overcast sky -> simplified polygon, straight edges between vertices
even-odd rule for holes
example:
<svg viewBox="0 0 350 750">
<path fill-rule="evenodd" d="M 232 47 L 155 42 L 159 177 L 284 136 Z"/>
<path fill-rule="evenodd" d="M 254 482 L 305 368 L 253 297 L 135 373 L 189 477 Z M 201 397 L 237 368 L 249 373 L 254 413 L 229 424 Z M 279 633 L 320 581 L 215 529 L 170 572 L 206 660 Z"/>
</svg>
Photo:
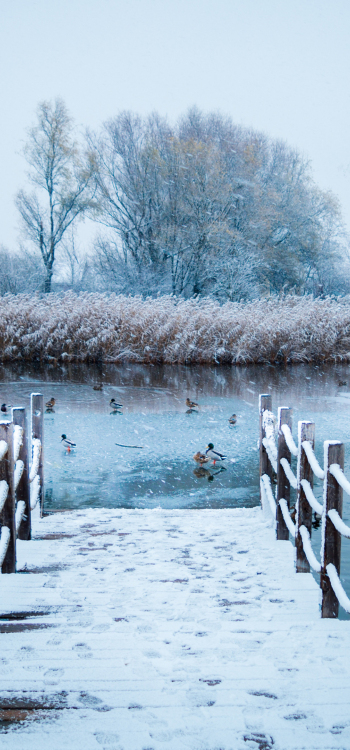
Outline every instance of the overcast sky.
<svg viewBox="0 0 350 750">
<path fill-rule="evenodd" d="M 194 104 L 205 111 L 218 110 L 231 116 L 235 122 L 261 130 L 296 147 L 310 159 L 316 181 L 322 189 L 331 190 L 339 197 L 344 217 L 350 230 L 350 92 L 349 87 L 350 55 L 350 0 L 0 0 L 1 118 L 0 123 L 0 244 L 15 249 L 18 242 L 18 216 L 13 201 L 17 190 L 26 185 L 26 164 L 20 153 L 29 126 L 34 123 L 36 106 L 40 101 L 62 96 L 79 127 L 96 128 L 123 108 L 143 114 L 156 110 L 173 121 Z"/>
</svg>

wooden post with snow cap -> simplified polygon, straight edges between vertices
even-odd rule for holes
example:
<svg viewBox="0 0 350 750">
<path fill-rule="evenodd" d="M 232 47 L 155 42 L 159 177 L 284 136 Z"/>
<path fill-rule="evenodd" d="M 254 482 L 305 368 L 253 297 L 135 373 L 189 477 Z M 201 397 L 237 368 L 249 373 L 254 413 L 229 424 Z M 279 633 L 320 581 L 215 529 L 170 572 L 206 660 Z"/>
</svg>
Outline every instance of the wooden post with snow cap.
<svg viewBox="0 0 350 750">
<path fill-rule="evenodd" d="M 261 394 L 259 397 L 259 440 L 260 462 L 260 478 L 266 473 L 272 479 L 272 469 L 265 446 L 263 444 L 263 439 L 266 437 L 263 419 L 263 413 L 265 410 L 272 411 L 272 398 L 270 394 Z M 263 506 L 263 503 L 261 493 L 261 487 L 260 492 L 261 505 Z"/>
<path fill-rule="evenodd" d="M 310 565 L 304 551 L 302 538 L 299 530 L 301 526 L 305 526 L 311 537 L 312 519 L 312 509 L 306 497 L 301 481 L 306 479 L 313 489 L 313 471 L 310 465 L 307 456 L 301 444 L 305 441 L 309 441 L 314 451 L 315 437 L 315 423 L 307 421 L 298 421 L 298 464 L 296 516 L 296 534 L 295 538 L 296 554 L 296 572 L 310 572 Z"/>
<path fill-rule="evenodd" d="M 338 599 L 332 588 L 330 580 L 325 567 L 330 563 L 334 565 L 340 577 L 341 549 L 341 534 L 335 527 L 328 515 L 329 510 L 335 509 L 342 519 L 343 494 L 343 490 L 336 479 L 329 471 L 329 467 L 333 464 L 338 464 L 343 471 L 344 467 L 344 444 L 338 441 L 325 441 L 324 448 L 325 463 L 324 467 L 325 475 L 325 482 L 324 505 L 322 519 L 321 575 L 320 582 L 322 593 L 322 597 L 321 614 L 322 618 L 338 618 L 339 603 Z"/>
<path fill-rule="evenodd" d="M 1 540 L 0 545 L 2 558 L 5 548 L 6 551 L 2 560 L 1 569 L 2 573 L 7 574 L 16 572 L 16 533 L 15 510 L 14 473 L 13 448 L 13 424 L 8 422 L 0 422 L 0 444 L 3 440 L 7 445 L 7 448 L 0 463 L 0 483 L 6 483 L 1 485 L 1 496 L 6 498 L 0 514 L 1 534 Z M 6 484 L 8 487 L 6 491 Z"/>
<path fill-rule="evenodd" d="M 278 412 L 278 446 L 277 469 L 277 502 L 276 525 L 276 536 L 278 540 L 289 540 L 289 532 L 283 517 L 282 511 L 279 502 L 283 497 L 286 501 L 289 510 L 290 507 L 290 483 L 281 464 L 281 459 L 286 459 L 290 466 L 291 460 L 291 452 L 286 442 L 284 434 L 280 427 L 287 425 L 292 432 L 292 416 L 293 412 L 292 408 L 286 407 L 279 407 Z"/>
<path fill-rule="evenodd" d="M 43 450 L 43 440 L 44 436 L 43 425 L 44 403 L 44 398 L 42 394 L 32 393 L 31 396 L 31 435 L 32 457 L 33 459 L 33 440 L 40 440 L 40 452 L 38 468 L 38 473 L 40 484 L 40 492 L 39 497 L 40 513 L 41 517 L 43 516 L 44 506 L 44 468 L 43 463 L 44 459 Z"/>
<path fill-rule="evenodd" d="M 16 489 L 15 490 L 17 503 L 24 502 L 25 506 L 23 516 L 17 534 L 18 538 L 22 540 L 31 540 L 31 520 L 30 497 L 29 474 L 28 448 L 27 443 L 26 416 L 26 411 L 24 407 L 14 407 L 12 410 L 12 419 L 14 426 L 19 426 L 22 430 L 22 437 L 17 460 L 23 462 L 23 470 Z"/>
</svg>

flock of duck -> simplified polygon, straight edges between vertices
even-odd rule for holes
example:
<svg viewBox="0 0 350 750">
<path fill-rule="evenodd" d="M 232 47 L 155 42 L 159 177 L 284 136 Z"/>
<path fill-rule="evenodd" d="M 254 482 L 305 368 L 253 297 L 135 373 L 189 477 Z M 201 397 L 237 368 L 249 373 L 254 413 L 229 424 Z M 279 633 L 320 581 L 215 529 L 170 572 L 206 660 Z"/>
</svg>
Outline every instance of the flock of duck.
<svg viewBox="0 0 350 750">
<path fill-rule="evenodd" d="M 217 462 L 222 462 L 228 457 L 214 450 L 214 444 L 210 442 L 207 446 L 205 452 L 198 451 L 193 457 L 194 461 L 201 467 L 210 462 L 215 466 Z M 69 453 L 76 446 L 76 443 L 68 438 L 64 432 L 61 436 L 61 441 Z M 195 412 L 200 408 L 198 403 L 192 400 L 187 397 L 186 400 L 187 413 Z M 123 405 L 118 403 L 114 398 L 111 398 L 109 404 L 112 411 L 111 413 L 121 413 L 120 411 L 123 407 Z M 53 396 L 45 405 L 47 413 L 54 413 L 54 408 L 56 404 L 56 400 Z M 237 415 L 233 414 L 228 420 L 230 425 L 235 425 L 237 421 Z M 5 403 L 1 405 L 1 412 L 6 413 L 11 407 L 11 405 Z M 103 391 L 103 384 L 99 385 L 94 385 L 92 390 L 99 391 Z M 127 447 L 138 447 L 136 446 L 124 446 Z"/>
</svg>

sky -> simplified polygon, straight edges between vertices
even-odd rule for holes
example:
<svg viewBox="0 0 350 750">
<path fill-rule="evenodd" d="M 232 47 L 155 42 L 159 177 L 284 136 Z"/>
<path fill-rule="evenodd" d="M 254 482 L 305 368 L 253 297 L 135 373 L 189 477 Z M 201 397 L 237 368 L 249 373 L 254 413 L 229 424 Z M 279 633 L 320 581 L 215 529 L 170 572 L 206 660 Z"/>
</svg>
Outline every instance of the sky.
<svg viewBox="0 0 350 750">
<path fill-rule="evenodd" d="M 125 108 L 144 115 L 156 110 L 173 122 L 194 104 L 204 111 L 219 111 L 232 117 L 235 122 L 264 132 L 275 138 L 282 139 L 303 153 L 310 161 L 316 183 L 324 190 L 330 190 L 338 196 L 346 225 L 350 231 L 350 93 L 348 80 L 350 67 L 350 0 L 10 0 L 0 0 L 0 98 L 2 115 L 0 119 L 0 245 L 15 250 L 19 242 L 19 221 L 14 199 L 17 191 L 27 186 L 27 165 L 21 153 L 28 128 L 35 123 L 37 104 L 42 101 L 63 98 L 79 129 L 96 128 Z M 84 239 L 88 244 L 93 238 L 94 227 L 90 225 Z"/>
</svg>

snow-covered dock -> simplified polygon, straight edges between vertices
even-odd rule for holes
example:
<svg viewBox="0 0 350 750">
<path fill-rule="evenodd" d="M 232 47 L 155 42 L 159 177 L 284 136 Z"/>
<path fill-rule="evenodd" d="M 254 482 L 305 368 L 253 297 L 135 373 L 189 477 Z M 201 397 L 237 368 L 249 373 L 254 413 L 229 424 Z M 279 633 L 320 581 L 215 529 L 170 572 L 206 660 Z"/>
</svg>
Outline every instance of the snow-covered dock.
<svg viewBox="0 0 350 750">
<path fill-rule="evenodd" d="M 82 748 L 90 750 L 282 750 L 350 748 L 350 622 L 319 618 L 319 589 L 311 575 L 294 573 L 294 551 L 290 542 L 275 542 L 273 531 L 259 508 L 243 509 L 183 511 L 86 510 L 33 519 L 33 542 L 18 542 L 18 575 L 1 575 L 0 666 L 0 745 L 3 750 L 56 750 Z"/>
</svg>

